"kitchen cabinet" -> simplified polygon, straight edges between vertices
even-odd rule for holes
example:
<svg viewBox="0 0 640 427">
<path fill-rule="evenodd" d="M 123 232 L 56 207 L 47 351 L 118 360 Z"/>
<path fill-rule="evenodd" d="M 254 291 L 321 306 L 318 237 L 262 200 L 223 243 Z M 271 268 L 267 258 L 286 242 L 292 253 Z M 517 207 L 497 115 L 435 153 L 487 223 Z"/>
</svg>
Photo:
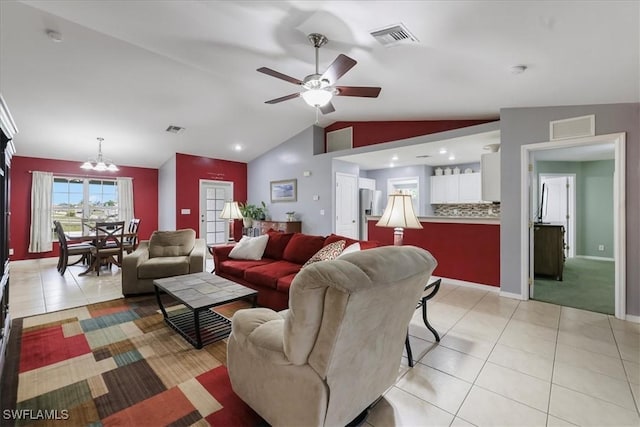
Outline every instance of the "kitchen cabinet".
<svg viewBox="0 0 640 427">
<path fill-rule="evenodd" d="M 481 157 L 482 179 L 482 184 L 481 199 L 490 202 L 500 202 L 500 152 L 492 152 L 494 153 L 483 154 Z"/>
<path fill-rule="evenodd" d="M 459 174 L 432 176 L 430 177 L 431 191 L 431 196 L 430 200 L 432 204 L 447 204 L 470 203 L 482 203 L 481 192 L 481 173 L 471 173 L 469 174 Z"/>
</svg>

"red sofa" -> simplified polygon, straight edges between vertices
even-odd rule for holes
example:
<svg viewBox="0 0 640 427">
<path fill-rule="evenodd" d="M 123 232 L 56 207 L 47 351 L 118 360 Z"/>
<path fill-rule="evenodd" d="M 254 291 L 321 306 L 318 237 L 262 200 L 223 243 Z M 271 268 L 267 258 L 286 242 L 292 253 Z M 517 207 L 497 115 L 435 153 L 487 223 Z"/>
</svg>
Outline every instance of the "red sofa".
<svg viewBox="0 0 640 427">
<path fill-rule="evenodd" d="M 215 274 L 233 281 L 242 284 L 258 291 L 258 305 L 276 310 L 288 309 L 289 288 L 294 277 L 302 267 L 315 253 L 328 244 L 341 240 L 346 240 L 345 247 L 359 241 L 361 249 L 366 249 L 379 246 L 378 242 L 370 241 L 360 241 L 333 234 L 326 237 L 310 235 L 299 233 L 285 233 L 269 230 L 269 239 L 263 257 L 259 260 L 246 260 L 229 258 L 229 254 L 234 245 L 217 246 L 213 248 L 213 254 L 215 269 Z"/>
</svg>

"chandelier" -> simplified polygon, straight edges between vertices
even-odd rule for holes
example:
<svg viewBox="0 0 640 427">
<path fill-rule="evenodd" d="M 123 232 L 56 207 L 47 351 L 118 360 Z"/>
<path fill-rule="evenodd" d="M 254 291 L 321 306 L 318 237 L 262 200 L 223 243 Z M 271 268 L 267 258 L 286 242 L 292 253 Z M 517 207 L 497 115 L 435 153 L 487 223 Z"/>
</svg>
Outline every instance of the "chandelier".
<svg viewBox="0 0 640 427">
<path fill-rule="evenodd" d="M 104 160 L 102 152 L 102 144 L 104 138 L 98 137 L 99 147 L 98 155 L 97 159 L 91 159 L 85 162 L 80 166 L 82 169 L 100 171 L 100 172 L 107 171 L 114 172 L 120 170 L 114 163 L 109 160 Z"/>
</svg>

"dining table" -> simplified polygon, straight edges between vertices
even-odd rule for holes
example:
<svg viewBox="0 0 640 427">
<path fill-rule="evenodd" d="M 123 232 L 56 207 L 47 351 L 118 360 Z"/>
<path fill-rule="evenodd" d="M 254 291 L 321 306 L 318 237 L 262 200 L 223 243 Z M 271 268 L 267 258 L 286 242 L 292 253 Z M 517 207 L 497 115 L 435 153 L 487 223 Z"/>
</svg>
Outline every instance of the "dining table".
<svg viewBox="0 0 640 427">
<path fill-rule="evenodd" d="M 80 231 L 67 231 L 64 233 L 66 237 L 69 241 L 76 242 L 87 242 L 91 243 L 96 241 L 97 237 L 95 230 L 89 232 L 85 231 L 84 232 L 79 230 Z M 95 259 L 90 259 L 88 268 L 83 272 L 78 275 L 83 276 L 97 268 Z M 136 240 L 138 233 L 136 232 L 131 232 L 125 231 L 123 234 L 123 241 L 130 240 Z"/>
</svg>

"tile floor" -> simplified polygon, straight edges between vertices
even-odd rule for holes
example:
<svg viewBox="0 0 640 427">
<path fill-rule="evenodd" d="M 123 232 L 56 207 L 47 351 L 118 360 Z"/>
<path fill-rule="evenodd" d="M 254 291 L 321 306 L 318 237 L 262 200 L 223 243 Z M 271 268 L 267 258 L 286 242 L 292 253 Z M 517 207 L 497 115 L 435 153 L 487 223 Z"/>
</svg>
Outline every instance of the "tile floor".
<svg viewBox="0 0 640 427">
<path fill-rule="evenodd" d="M 438 345 L 422 322 L 421 313 L 417 311 L 410 325 L 411 344 L 417 364 L 410 369 L 404 359 L 396 382 L 372 410 L 364 425 L 373 427 L 394 426 L 604 426 L 640 426 L 640 324 L 619 320 L 607 315 L 533 301 L 526 302 L 500 297 L 496 292 L 448 284 L 445 279 L 438 295 L 428 303 L 429 319 L 442 338 Z M 121 297 L 120 269 L 104 270 L 99 277 L 92 275 L 78 277 L 83 267 L 70 266 L 63 277 L 55 269 L 57 259 L 46 259 L 11 262 L 11 317 L 22 317 Z M 211 270 L 211 259 L 206 269 Z"/>
</svg>

